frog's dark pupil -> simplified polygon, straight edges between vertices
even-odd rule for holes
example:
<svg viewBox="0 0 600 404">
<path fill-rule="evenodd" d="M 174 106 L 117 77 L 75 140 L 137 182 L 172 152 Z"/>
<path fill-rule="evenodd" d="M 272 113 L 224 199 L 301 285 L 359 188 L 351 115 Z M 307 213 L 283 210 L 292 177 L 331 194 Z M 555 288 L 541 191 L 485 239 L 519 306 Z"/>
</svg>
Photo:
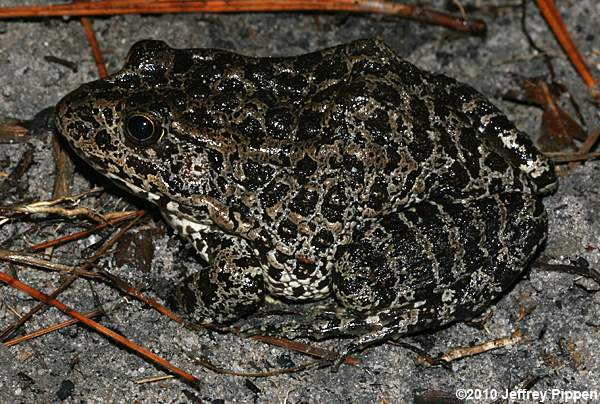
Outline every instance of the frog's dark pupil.
<svg viewBox="0 0 600 404">
<path fill-rule="evenodd" d="M 142 142 L 146 142 L 150 140 L 153 136 L 156 130 L 154 122 L 149 118 L 145 116 L 141 115 L 135 115 L 128 118 L 127 123 L 127 131 L 133 141 Z"/>
</svg>

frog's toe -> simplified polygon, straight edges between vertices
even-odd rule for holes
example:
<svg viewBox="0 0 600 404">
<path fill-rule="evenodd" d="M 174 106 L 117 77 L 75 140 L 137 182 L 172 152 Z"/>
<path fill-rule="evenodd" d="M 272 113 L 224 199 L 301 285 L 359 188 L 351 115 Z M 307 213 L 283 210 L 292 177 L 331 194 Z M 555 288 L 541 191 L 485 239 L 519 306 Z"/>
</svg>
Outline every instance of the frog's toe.
<svg viewBox="0 0 600 404">
<path fill-rule="evenodd" d="M 345 363 L 348 357 L 352 355 L 363 351 L 370 346 L 382 343 L 394 337 L 405 333 L 407 329 L 407 325 L 406 321 L 399 321 L 398 323 L 388 326 L 384 326 L 370 332 L 368 332 L 355 338 L 348 344 L 343 347 L 332 364 L 332 371 L 337 372 L 340 366 Z"/>
<path fill-rule="evenodd" d="M 254 319 L 246 319 L 241 325 L 238 321 L 232 328 L 233 331 L 242 337 L 246 338 L 258 335 L 269 336 L 279 336 L 281 332 L 277 325 L 267 321 Z"/>
<path fill-rule="evenodd" d="M 317 340 L 341 335 L 336 332 L 330 332 L 340 328 L 331 320 L 305 321 L 299 321 L 292 319 L 288 319 L 283 321 L 279 318 L 267 320 L 261 319 L 246 321 L 241 325 L 239 325 L 239 335 L 246 337 L 257 335 L 280 337 L 291 339 L 302 338 L 309 338 Z"/>
</svg>

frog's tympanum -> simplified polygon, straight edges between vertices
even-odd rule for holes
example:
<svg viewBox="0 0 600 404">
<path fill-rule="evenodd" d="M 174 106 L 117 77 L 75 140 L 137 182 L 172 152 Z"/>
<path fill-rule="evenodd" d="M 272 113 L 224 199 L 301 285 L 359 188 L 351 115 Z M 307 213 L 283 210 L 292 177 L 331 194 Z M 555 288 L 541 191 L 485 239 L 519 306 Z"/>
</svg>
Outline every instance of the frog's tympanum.
<svg viewBox="0 0 600 404">
<path fill-rule="evenodd" d="M 75 152 L 96 169 L 123 188 L 157 205 L 169 223 L 191 242 L 207 266 L 187 276 L 172 298 L 193 321 L 227 323 L 253 313 L 269 296 L 289 302 L 307 302 L 329 297 L 337 302 L 337 310 L 316 310 L 309 316 L 259 330 L 273 335 L 320 338 L 355 335 L 345 354 L 394 335 L 411 333 L 475 316 L 515 282 L 546 238 L 547 220 L 541 197 L 556 188 L 556 179 L 551 165 L 499 110 L 474 89 L 443 75 L 428 73 L 403 60 L 380 40 L 363 40 L 295 57 L 258 58 L 215 49 L 174 49 L 159 41 L 143 41 L 133 45 L 123 69 L 107 78 L 85 84 L 61 100 L 56 109 L 57 126 Z"/>
</svg>

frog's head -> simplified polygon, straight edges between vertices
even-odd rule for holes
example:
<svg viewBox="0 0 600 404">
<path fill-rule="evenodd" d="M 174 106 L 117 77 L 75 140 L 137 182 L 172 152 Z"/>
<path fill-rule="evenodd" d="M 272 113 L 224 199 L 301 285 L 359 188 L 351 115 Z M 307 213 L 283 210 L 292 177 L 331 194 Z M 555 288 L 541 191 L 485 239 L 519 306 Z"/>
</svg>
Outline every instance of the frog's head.
<svg viewBox="0 0 600 404">
<path fill-rule="evenodd" d="M 192 55 L 187 51 L 173 49 L 161 41 L 142 41 L 134 45 L 130 51 L 125 66 L 118 72 L 106 78 L 85 84 L 64 97 L 57 105 L 55 111 L 57 127 L 75 152 L 97 170 L 132 192 L 159 204 L 171 200 L 184 201 L 194 195 L 201 195 L 207 193 L 207 175 L 213 169 L 210 164 L 206 146 L 207 140 L 194 131 L 194 125 L 190 123 L 190 99 L 185 90 L 186 75 L 192 66 Z"/>
</svg>

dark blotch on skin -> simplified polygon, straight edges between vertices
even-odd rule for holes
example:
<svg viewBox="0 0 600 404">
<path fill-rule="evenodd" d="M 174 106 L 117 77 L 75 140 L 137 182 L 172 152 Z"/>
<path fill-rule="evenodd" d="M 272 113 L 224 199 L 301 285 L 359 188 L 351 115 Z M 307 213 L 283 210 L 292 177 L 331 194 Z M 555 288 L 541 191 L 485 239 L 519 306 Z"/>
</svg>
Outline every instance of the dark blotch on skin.
<svg viewBox="0 0 600 404">
<path fill-rule="evenodd" d="M 288 241 L 296 239 L 298 232 L 297 226 L 287 218 L 280 223 L 278 231 L 278 235 L 283 239 Z"/>
<path fill-rule="evenodd" d="M 321 136 L 324 128 L 321 121 L 322 117 L 320 113 L 316 111 L 310 110 L 306 110 L 300 115 L 299 120 L 299 124 L 298 128 L 297 135 L 298 140 L 305 140 L 314 139 Z"/>
<path fill-rule="evenodd" d="M 163 140 L 153 145 L 153 147 L 157 154 L 158 158 L 167 161 L 171 162 L 178 157 L 180 150 L 177 143 L 169 139 L 163 139 Z"/>
<path fill-rule="evenodd" d="M 105 120 L 108 124 L 113 124 L 113 113 L 111 108 L 104 108 L 102 111 L 103 116 Z"/>
<path fill-rule="evenodd" d="M 130 167 L 134 169 L 138 176 L 144 177 L 150 175 L 156 175 L 157 173 L 155 167 L 149 162 L 136 156 L 131 155 L 126 158 L 126 163 L 127 167 Z"/>
<path fill-rule="evenodd" d="M 322 210 L 323 216 L 329 221 L 333 223 L 342 221 L 345 209 L 348 205 L 347 197 L 345 193 L 345 187 L 341 184 L 334 187 L 327 192 L 323 199 Z"/>
<path fill-rule="evenodd" d="M 207 149 L 207 157 L 212 169 L 216 171 L 220 171 L 222 168 L 223 161 L 223 157 L 222 153 L 217 150 L 215 150 L 211 148 Z"/>
<path fill-rule="evenodd" d="M 264 192 L 259 195 L 259 199 L 263 207 L 270 207 L 280 202 L 284 199 L 288 192 L 290 188 L 288 185 L 280 183 L 270 183 Z"/>
<path fill-rule="evenodd" d="M 314 74 L 317 81 L 329 80 L 334 79 L 343 79 L 348 72 L 347 64 L 335 59 L 331 59 L 322 62 L 316 69 Z"/>
<path fill-rule="evenodd" d="M 116 146 L 112 144 L 112 139 L 106 130 L 101 130 L 96 133 L 95 138 L 95 142 L 97 146 L 111 152 L 113 152 L 117 151 L 117 147 Z"/>
<path fill-rule="evenodd" d="M 248 139 L 251 147 L 256 148 L 260 148 L 263 143 L 264 137 L 264 132 L 263 128 L 259 122 L 255 118 L 247 117 L 237 128 L 240 133 Z"/>
<path fill-rule="evenodd" d="M 376 211 L 378 211 L 382 209 L 389 196 L 387 189 L 387 183 L 383 177 L 379 177 L 372 185 L 369 193 L 369 197 L 367 205 L 368 206 Z"/>
<path fill-rule="evenodd" d="M 253 191 L 258 189 L 266 183 L 270 181 L 274 170 L 270 167 L 261 165 L 253 161 L 250 160 L 243 164 L 243 168 L 246 179 L 242 182 L 247 189 Z"/>
<path fill-rule="evenodd" d="M 319 249 L 323 250 L 327 248 L 333 244 L 334 240 L 333 236 L 330 230 L 322 229 L 314 236 L 311 244 L 315 247 Z"/>
<path fill-rule="evenodd" d="M 307 182 L 310 176 L 314 174 L 317 167 L 317 163 L 306 154 L 304 154 L 304 157 L 296 164 L 295 169 L 295 174 L 299 184 L 303 184 Z"/>
<path fill-rule="evenodd" d="M 267 111 L 265 118 L 267 129 L 267 134 L 275 139 L 282 140 L 289 138 L 294 129 L 292 125 L 294 122 L 292 113 L 287 107 L 281 107 L 277 108 L 272 108 Z"/>
<path fill-rule="evenodd" d="M 64 136 L 82 158 L 124 187 L 153 202 L 174 222 L 186 221 L 175 230 L 186 234 L 208 263 L 174 292 L 175 302 L 195 321 L 231 322 L 259 308 L 267 292 L 282 300 L 301 301 L 329 298 L 344 308 L 319 306 L 309 318 L 295 317 L 292 321 L 309 337 L 363 336 L 376 330 L 381 341 L 395 334 L 412 333 L 474 316 L 518 279 L 546 238 L 547 221 L 541 200 L 556 181 L 551 165 L 496 107 L 471 88 L 445 76 L 428 73 L 408 63 L 380 41 L 362 40 L 302 56 L 283 58 L 255 58 L 215 49 L 175 50 L 158 41 L 144 41 L 133 46 L 124 69 L 106 79 L 86 84 L 66 97 L 56 106 L 56 120 Z M 164 129 L 152 144 L 136 145 L 123 139 L 127 118 L 133 114 L 149 117 Z M 286 336 L 290 325 L 274 321 L 266 330 L 269 335 Z M 534 177 L 520 167 L 532 167 L 542 174 Z M 408 313 L 415 321 L 406 323 Z"/>
<path fill-rule="evenodd" d="M 173 64 L 173 73 L 178 74 L 182 74 L 187 73 L 191 69 L 193 65 L 193 61 L 192 56 L 189 52 L 181 51 L 176 51 L 174 55 Z"/>
<path fill-rule="evenodd" d="M 295 212 L 305 217 L 306 217 L 312 214 L 316 211 L 316 207 L 319 197 L 317 192 L 302 188 L 299 192 L 293 199 L 290 205 L 291 209 Z"/>
</svg>

